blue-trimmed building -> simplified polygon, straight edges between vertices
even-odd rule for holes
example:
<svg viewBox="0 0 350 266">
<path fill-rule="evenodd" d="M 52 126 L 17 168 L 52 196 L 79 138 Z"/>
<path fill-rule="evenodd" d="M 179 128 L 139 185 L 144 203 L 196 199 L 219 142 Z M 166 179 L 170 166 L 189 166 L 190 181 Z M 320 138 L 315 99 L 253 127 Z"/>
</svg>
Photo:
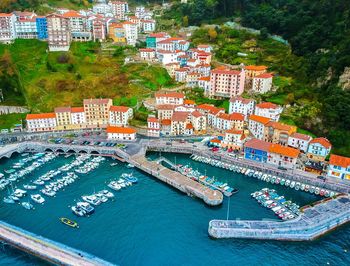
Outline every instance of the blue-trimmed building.
<svg viewBox="0 0 350 266">
<path fill-rule="evenodd" d="M 272 144 L 258 139 L 252 139 L 248 141 L 247 141 L 244 146 L 244 158 L 246 159 L 264 163 L 268 163 L 269 149 Z"/>
<path fill-rule="evenodd" d="M 36 20 L 36 24 L 38 35 L 38 39 L 41 40 L 46 40 L 48 38 L 47 21 L 46 17 L 37 17 Z"/>
</svg>

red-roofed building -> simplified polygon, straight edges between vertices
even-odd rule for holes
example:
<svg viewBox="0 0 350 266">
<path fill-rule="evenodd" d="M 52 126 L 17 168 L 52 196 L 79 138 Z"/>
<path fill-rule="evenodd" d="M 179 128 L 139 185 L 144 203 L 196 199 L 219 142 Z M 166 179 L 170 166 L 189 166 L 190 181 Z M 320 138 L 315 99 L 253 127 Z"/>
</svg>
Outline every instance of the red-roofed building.
<svg viewBox="0 0 350 266">
<path fill-rule="evenodd" d="M 36 14 L 33 12 L 26 12 L 14 11 L 13 13 L 16 17 L 15 26 L 16 38 L 25 39 L 37 39 L 38 37 L 38 32 L 36 20 Z"/>
<path fill-rule="evenodd" d="M 186 112 L 174 112 L 172 117 L 171 120 L 171 135 L 177 136 L 180 135 L 184 135 L 188 134 L 187 128 L 186 127 L 189 122 L 190 122 L 189 117 L 190 117 L 190 113 Z"/>
<path fill-rule="evenodd" d="M 249 115 L 253 114 L 254 112 L 255 105 L 255 101 L 256 100 L 243 98 L 239 96 L 238 97 L 234 97 L 230 99 L 229 108 L 229 113 L 239 113 L 244 115 L 245 119 L 247 119 Z"/>
<path fill-rule="evenodd" d="M 16 37 L 16 33 L 15 28 L 16 16 L 13 14 L 9 13 L 0 13 L 0 41 L 1 43 L 5 43 L 7 44 L 13 42 L 13 41 Z"/>
<path fill-rule="evenodd" d="M 210 76 L 203 76 L 198 78 L 198 87 L 203 89 L 204 90 L 204 94 L 208 94 L 210 90 Z"/>
<path fill-rule="evenodd" d="M 316 138 L 310 141 L 307 152 L 307 156 L 310 160 L 318 162 L 319 161 L 324 161 L 329 154 L 331 150 L 332 146 L 328 139 L 321 137 L 320 138 Z"/>
<path fill-rule="evenodd" d="M 249 65 L 244 67 L 246 75 L 246 82 L 250 85 L 251 85 L 252 79 L 255 77 L 264 73 L 266 73 L 267 69 L 267 67 L 265 66 L 261 66 Z"/>
<path fill-rule="evenodd" d="M 129 10 L 128 5 L 128 3 L 124 1 L 109 1 L 108 5 L 111 7 L 111 10 L 114 16 L 119 20 L 125 20 L 126 18 L 126 14 Z"/>
<path fill-rule="evenodd" d="M 283 145 L 287 145 L 288 144 L 288 140 L 291 135 L 297 131 L 297 127 L 296 126 L 292 126 L 281 123 L 280 122 L 270 121 L 265 125 L 264 132 L 264 140 L 269 142 L 283 144 Z"/>
<path fill-rule="evenodd" d="M 279 121 L 280 116 L 283 111 L 283 107 L 276 104 L 274 104 L 270 102 L 263 102 L 261 103 L 260 103 L 255 106 L 255 110 L 254 114 L 260 116 L 266 117 L 274 121 Z"/>
<path fill-rule="evenodd" d="M 198 50 L 203 51 L 207 53 L 211 53 L 212 51 L 212 46 L 204 44 L 200 44 L 202 45 L 198 45 L 197 48 Z"/>
<path fill-rule="evenodd" d="M 155 59 L 156 57 L 156 53 L 154 49 L 150 48 L 140 48 L 139 50 L 141 59 L 143 60 L 147 60 L 151 61 Z"/>
<path fill-rule="evenodd" d="M 327 172 L 329 177 L 337 178 L 346 180 L 350 180 L 350 158 L 337 155 L 331 153 L 329 163 L 328 172 Z"/>
<path fill-rule="evenodd" d="M 212 98 L 216 97 L 221 98 L 229 98 L 241 95 L 243 93 L 244 89 L 245 78 L 245 74 L 244 70 L 240 71 L 227 69 L 218 68 L 211 71 L 210 82 L 211 83 L 210 88 L 205 95 Z"/>
<path fill-rule="evenodd" d="M 86 120 L 88 127 L 95 128 L 105 128 L 109 122 L 109 112 L 110 108 L 112 105 L 112 100 L 110 99 L 84 99 L 84 101 L 83 101 Z"/>
<path fill-rule="evenodd" d="M 113 126 L 109 126 L 106 128 L 107 138 L 110 139 L 115 140 L 132 141 L 136 139 L 136 130 L 132 128 L 128 127 L 121 127 Z"/>
<path fill-rule="evenodd" d="M 266 93 L 271 90 L 272 86 L 273 75 L 270 73 L 264 73 L 253 77 L 252 88 L 252 92 L 262 94 Z"/>
<path fill-rule="evenodd" d="M 272 144 L 269 148 L 268 163 L 269 163 L 276 166 L 288 168 L 293 169 L 297 163 L 297 159 L 300 153 L 301 152 L 297 149 L 293 148 L 284 146 L 279 144 Z"/>
<path fill-rule="evenodd" d="M 77 128 L 85 128 L 86 126 L 86 118 L 84 110 L 84 107 L 72 107 L 71 110 L 71 122 L 73 126 L 73 127 Z"/>
<path fill-rule="evenodd" d="M 156 103 L 158 105 L 170 104 L 173 105 L 183 105 L 185 96 L 183 93 L 179 92 L 168 92 L 164 91 L 166 92 L 157 92 L 155 93 Z"/>
<path fill-rule="evenodd" d="M 299 149 L 301 151 L 305 153 L 306 153 L 310 142 L 312 139 L 312 137 L 308 135 L 294 132 L 296 133 L 291 134 L 288 139 L 288 146 Z"/>
<path fill-rule="evenodd" d="M 256 138 L 260 140 L 263 140 L 264 138 L 265 130 L 265 126 L 269 123 L 270 119 L 268 118 L 256 115 L 250 115 L 248 119 L 248 128 L 251 134 Z"/>
<path fill-rule="evenodd" d="M 206 116 L 207 120 L 207 123 L 209 127 L 214 127 L 216 124 L 216 119 L 217 115 L 221 113 L 225 113 L 225 109 L 223 108 L 218 108 L 213 105 L 207 104 L 201 104 L 196 107 L 197 110 Z"/>
<path fill-rule="evenodd" d="M 102 19 L 96 18 L 92 21 L 92 36 L 94 41 L 102 41 L 106 39 L 107 35 L 107 30 L 105 22 Z"/>
<path fill-rule="evenodd" d="M 244 124 L 244 117 L 242 114 L 236 113 L 229 114 L 223 113 L 219 113 L 216 117 L 216 122 L 214 127 L 217 129 L 221 131 L 226 131 L 233 128 L 237 130 L 243 130 Z"/>
<path fill-rule="evenodd" d="M 48 42 L 50 51 L 68 51 L 70 47 L 70 45 L 72 38 L 71 32 L 69 24 L 69 20 L 62 15 L 55 14 L 51 14 L 46 17 L 47 19 Z"/>
<path fill-rule="evenodd" d="M 147 120 L 147 135 L 150 137 L 159 137 L 160 135 L 160 120 L 153 116 L 149 116 Z"/>
<path fill-rule="evenodd" d="M 57 125 L 55 113 L 41 113 L 39 114 L 27 114 L 26 119 L 28 132 L 36 132 L 53 131 L 55 130 Z"/>
<path fill-rule="evenodd" d="M 128 125 L 130 119 L 132 119 L 133 115 L 133 109 L 129 107 L 123 106 L 110 106 L 109 113 L 109 124 L 112 125 L 119 126 L 123 126 Z"/>
<path fill-rule="evenodd" d="M 243 148 L 243 146 L 246 140 L 246 137 L 243 130 L 232 129 L 225 131 L 225 136 L 221 144 L 223 148 L 227 148 L 237 150 L 242 150 Z"/>
<path fill-rule="evenodd" d="M 196 110 L 191 113 L 191 122 L 193 126 L 195 134 L 205 134 L 207 130 L 207 119 L 205 115 L 200 112 Z"/>
</svg>

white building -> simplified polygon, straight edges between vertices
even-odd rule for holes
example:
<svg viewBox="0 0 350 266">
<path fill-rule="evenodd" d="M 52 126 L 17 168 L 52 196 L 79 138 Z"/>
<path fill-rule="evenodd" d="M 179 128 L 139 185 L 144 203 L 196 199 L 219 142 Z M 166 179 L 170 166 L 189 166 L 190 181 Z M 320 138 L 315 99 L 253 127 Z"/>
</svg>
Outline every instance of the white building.
<svg viewBox="0 0 350 266">
<path fill-rule="evenodd" d="M 150 32 L 154 32 L 156 28 L 156 24 L 155 20 L 141 20 L 142 30 L 142 31 L 146 33 Z"/>
<path fill-rule="evenodd" d="M 297 149 L 293 148 L 284 146 L 279 144 L 272 144 L 269 148 L 268 158 L 267 162 L 273 165 L 286 168 L 293 169 L 297 163 L 297 159 L 300 153 L 301 152 Z"/>
<path fill-rule="evenodd" d="M 121 20 L 125 20 L 126 18 L 126 14 L 129 10 L 128 5 L 128 3 L 123 1 L 111 1 L 108 3 L 111 7 L 111 10 L 113 14 L 117 19 Z"/>
<path fill-rule="evenodd" d="M 281 114 L 283 111 L 283 107 L 269 102 L 265 102 L 258 104 L 255 106 L 255 110 L 254 114 L 260 116 L 266 117 L 269 118 L 274 121 L 278 122 Z"/>
<path fill-rule="evenodd" d="M 138 33 L 137 24 L 134 23 L 129 21 L 125 21 L 124 23 L 123 21 L 123 27 L 125 31 L 125 37 L 128 45 L 135 46 L 138 38 Z"/>
<path fill-rule="evenodd" d="M 100 4 L 95 4 L 93 7 L 93 12 L 96 14 L 101 14 L 105 15 L 109 13 L 112 13 L 112 9 L 110 5 L 102 3 L 98 3 Z"/>
<path fill-rule="evenodd" d="M 89 41 L 92 39 L 92 35 L 90 30 L 88 28 L 87 17 L 82 15 L 76 11 L 70 11 L 63 14 L 63 17 L 67 19 L 69 23 L 69 26 L 71 33 L 72 40 L 77 41 Z"/>
<path fill-rule="evenodd" d="M 180 82 L 186 82 L 187 75 L 189 70 L 188 68 L 179 68 L 174 71 L 175 75 L 175 81 Z"/>
<path fill-rule="evenodd" d="M 74 125 L 85 125 L 86 123 L 86 119 L 84 109 L 84 107 L 72 107 L 71 110 L 71 123 Z"/>
<path fill-rule="evenodd" d="M 250 115 L 248 121 L 248 128 L 250 132 L 256 139 L 263 140 L 264 138 L 265 126 L 270 120 L 269 118 L 256 115 Z"/>
<path fill-rule="evenodd" d="M 288 139 L 288 146 L 299 149 L 305 153 L 306 153 L 310 142 L 312 139 L 312 137 L 311 136 L 299 133 L 293 133 Z"/>
<path fill-rule="evenodd" d="M 71 40 L 71 33 L 68 19 L 61 15 L 55 14 L 51 14 L 47 16 L 48 41 L 50 51 L 68 51 L 70 46 Z"/>
<path fill-rule="evenodd" d="M 154 60 L 156 58 L 156 54 L 154 49 L 150 48 L 140 48 L 139 50 L 141 59 L 145 60 L 150 61 Z"/>
<path fill-rule="evenodd" d="M 16 16 L 13 14 L 0 13 L 0 42 L 5 43 L 10 43 L 16 38 L 16 34 L 15 27 Z"/>
<path fill-rule="evenodd" d="M 243 130 L 238 130 L 233 128 L 231 129 L 230 129 L 225 132 L 225 136 L 221 144 L 223 148 L 224 147 L 231 148 L 231 149 L 238 150 L 242 150 L 243 148 L 243 146 L 246 140 L 246 137 Z"/>
<path fill-rule="evenodd" d="M 223 113 L 219 113 L 216 117 L 214 127 L 219 130 L 221 131 L 225 131 L 233 128 L 239 130 L 243 130 L 244 124 L 244 117 L 242 114 L 236 113 L 229 114 Z"/>
<path fill-rule="evenodd" d="M 176 52 L 169 51 L 165 50 L 157 50 L 156 55 L 158 59 L 158 60 L 162 65 L 166 65 L 171 63 L 175 63 L 177 62 L 177 58 L 178 56 Z"/>
<path fill-rule="evenodd" d="M 159 137 L 160 135 L 160 123 L 159 119 L 158 119 L 154 117 L 148 117 L 147 122 L 147 132 L 148 136 L 153 137 Z"/>
<path fill-rule="evenodd" d="M 252 92 L 262 94 L 266 93 L 271 90 L 272 86 L 273 75 L 270 73 L 264 73 L 257 76 L 253 77 L 252 88 Z"/>
<path fill-rule="evenodd" d="M 177 92 L 157 92 L 155 93 L 156 103 L 158 105 L 183 105 L 185 96 L 183 93 Z"/>
<path fill-rule="evenodd" d="M 26 118 L 27 124 L 27 128 L 29 132 L 35 132 L 50 131 L 54 131 L 57 125 L 55 113 L 42 113 L 40 114 L 27 114 Z"/>
<path fill-rule="evenodd" d="M 119 126 L 123 126 L 128 125 L 129 120 L 133 117 L 133 109 L 129 107 L 123 106 L 111 106 L 109 110 L 109 124 L 112 125 Z"/>
<path fill-rule="evenodd" d="M 229 113 L 240 113 L 244 115 L 244 116 L 246 120 L 249 115 L 253 114 L 255 105 L 255 100 L 251 99 L 247 99 L 240 97 L 234 97 L 230 99 L 229 108 Z"/>
<path fill-rule="evenodd" d="M 206 116 L 198 111 L 194 111 L 191 113 L 191 117 L 190 119 L 194 129 L 194 132 L 197 134 L 201 133 L 205 133 L 207 129 L 207 121 Z"/>
<path fill-rule="evenodd" d="M 16 34 L 16 38 L 25 39 L 34 39 L 38 38 L 38 32 L 36 22 L 36 14 L 32 12 L 20 12 L 16 11 L 12 13 L 14 13 L 16 17 L 15 28 Z"/>
<path fill-rule="evenodd" d="M 350 180 L 350 158 L 332 154 L 330 156 L 328 171 L 327 174 L 330 177 L 342 179 L 346 180 Z"/>
<path fill-rule="evenodd" d="M 209 76 L 205 76 L 203 77 L 199 77 L 198 80 L 198 87 L 203 89 L 205 94 L 207 94 L 210 89 L 210 78 Z"/>
<path fill-rule="evenodd" d="M 136 130 L 132 128 L 128 127 L 122 127 L 112 126 L 108 126 L 106 129 L 107 134 L 107 138 L 111 140 L 117 140 L 132 141 L 136 139 Z"/>
</svg>

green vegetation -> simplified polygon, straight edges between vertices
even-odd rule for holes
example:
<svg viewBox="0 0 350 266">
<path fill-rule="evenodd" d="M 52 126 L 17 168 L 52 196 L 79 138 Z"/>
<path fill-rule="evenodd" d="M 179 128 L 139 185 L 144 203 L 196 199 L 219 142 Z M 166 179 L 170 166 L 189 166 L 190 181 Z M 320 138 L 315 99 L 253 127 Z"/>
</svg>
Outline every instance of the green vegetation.
<svg viewBox="0 0 350 266">
<path fill-rule="evenodd" d="M 4 91 L 5 100 L 4 104 L 13 104 L 26 105 L 34 112 L 52 111 L 56 106 L 81 106 L 83 98 L 105 97 L 126 99 L 130 97 L 128 105 L 134 106 L 138 99 L 144 98 L 160 88 L 173 85 L 171 79 L 165 70 L 161 67 L 144 64 L 124 64 L 125 54 L 134 54 L 134 49 L 124 48 L 120 53 L 120 47 L 110 45 L 109 49 L 119 50 L 116 56 L 105 56 L 99 43 L 90 42 L 86 43 L 73 43 L 69 52 L 46 53 L 47 43 L 34 40 L 16 40 L 15 44 L 8 46 L 0 44 L 0 88 Z"/>
<path fill-rule="evenodd" d="M 21 124 L 23 118 L 24 120 L 26 116 L 26 114 L 18 114 L 14 113 L 16 114 L 8 114 L 0 115 L 0 129 L 8 129 L 12 128 L 15 124 Z"/>
</svg>

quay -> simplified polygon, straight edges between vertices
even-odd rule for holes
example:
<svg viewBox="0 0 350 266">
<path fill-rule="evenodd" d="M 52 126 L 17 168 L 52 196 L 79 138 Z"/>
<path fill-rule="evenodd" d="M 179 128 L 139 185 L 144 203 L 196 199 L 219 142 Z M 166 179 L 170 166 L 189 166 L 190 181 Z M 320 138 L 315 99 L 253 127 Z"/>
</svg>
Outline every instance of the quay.
<svg viewBox="0 0 350 266">
<path fill-rule="evenodd" d="M 0 222 L 0 241 L 4 242 L 11 246 L 33 255 L 53 264 L 60 265 L 81 265 L 86 266 L 109 265 L 113 265 L 113 264 L 85 252 L 64 245 L 34 234 L 14 226 L 8 224 L 4 222 Z"/>
<path fill-rule="evenodd" d="M 228 220 L 210 220 L 209 225 L 208 232 L 211 237 L 216 238 L 236 238 L 249 239 L 272 240 L 295 241 L 308 241 L 313 240 L 350 221 L 350 198 L 346 195 L 342 195 L 334 199 L 326 200 L 312 207 L 308 207 L 302 210 L 302 214 L 297 218 L 293 220 L 280 222 L 270 221 Z"/>
</svg>

